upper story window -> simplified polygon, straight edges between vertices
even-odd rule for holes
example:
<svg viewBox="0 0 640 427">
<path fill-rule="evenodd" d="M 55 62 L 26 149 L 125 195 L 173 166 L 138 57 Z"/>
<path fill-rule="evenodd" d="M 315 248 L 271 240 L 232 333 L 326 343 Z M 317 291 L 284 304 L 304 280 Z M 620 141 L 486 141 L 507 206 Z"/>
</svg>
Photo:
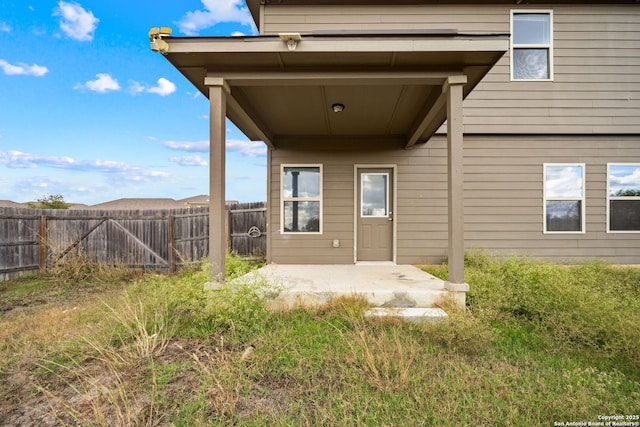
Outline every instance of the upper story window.
<svg viewBox="0 0 640 427">
<path fill-rule="evenodd" d="M 640 232 L 640 164 L 622 163 L 617 164 L 608 164 L 608 178 L 607 182 L 608 190 L 608 204 L 607 208 L 608 222 L 608 232 Z"/>
<path fill-rule="evenodd" d="M 584 215 L 585 203 L 585 190 L 584 186 L 585 164 L 544 164 L 544 233 L 583 233 L 585 229 L 585 219 Z"/>
<path fill-rule="evenodd" d="M 553 80 L 553 16 L 552 11 L 539 11 L 528 10 L 524 11 L 511 11 L 511 80 Z"/>
<path fill-rule="evenodd" d="M 322 233 L 322 165 L 283 165 L 281 176 L 281 198 L 282 202 L 281 209 L 281 226 L 282 233 Z"/>
</svg>

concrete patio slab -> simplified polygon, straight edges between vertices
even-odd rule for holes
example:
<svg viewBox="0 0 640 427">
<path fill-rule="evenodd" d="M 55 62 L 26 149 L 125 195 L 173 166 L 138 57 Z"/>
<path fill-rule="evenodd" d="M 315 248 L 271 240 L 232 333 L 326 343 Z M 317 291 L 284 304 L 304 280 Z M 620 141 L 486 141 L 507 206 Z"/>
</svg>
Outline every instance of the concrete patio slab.
<svg viewBox="0 0 640 427">
<path fill-rule="evenodd" d="M 261 276 L 271 284 L 282 290 L 272 301 L 272 308 L 288 309 L 303 306 L 312 306 L 325 304 L 338 296 L 362 296 L 373 306 L 406 308 L 411 307 L 432 307 L 450 295 L 445 288 L 445 282 L 411 265 L 403 265 L 369 263 L 352 265 L 292 265 L 270 264 L 249 274 L 244 278 L 251 280 Z"/>
</svg>

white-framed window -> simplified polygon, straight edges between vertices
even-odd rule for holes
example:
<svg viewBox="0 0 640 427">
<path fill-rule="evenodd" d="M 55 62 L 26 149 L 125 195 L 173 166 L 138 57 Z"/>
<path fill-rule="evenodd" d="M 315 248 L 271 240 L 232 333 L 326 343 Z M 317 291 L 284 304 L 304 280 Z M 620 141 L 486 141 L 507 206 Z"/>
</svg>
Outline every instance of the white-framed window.
<svg viewBox="0 0 640 427">
<path fill-rule="evenodd" d="M 323 180 L 322 165 L 281 165 L 281 233 L 310 234 L 322 234 L 322 184 Z"/>
<path fill-rule="evenodd" d="M 510 69 L 512 80 L 530 80 L 537 81 L 542 80 L 549 81 L 553 80 L 553 12 L 549 10 L 511 10 L 511 36 Z"/>
<path fill-rule="evenodd" d="M 640 232 L 640 163 L 609 163 L 607 166 L 607 231 L 618 233 L 636 233 Z"/>
<path fill-rule="evenodd" d="M 544 233 L 585 233 L 585 164 L 549 164 L 545 163 L 543 175 L 544 184 L 543 189 L 543 196 L 544 200 L 543 213 Z"/>
</svg>

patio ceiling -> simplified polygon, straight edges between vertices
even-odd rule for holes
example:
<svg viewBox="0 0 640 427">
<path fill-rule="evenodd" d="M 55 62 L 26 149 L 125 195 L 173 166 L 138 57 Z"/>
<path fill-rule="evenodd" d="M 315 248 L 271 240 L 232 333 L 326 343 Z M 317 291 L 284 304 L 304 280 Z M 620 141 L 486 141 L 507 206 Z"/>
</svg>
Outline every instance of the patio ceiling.
<svg viewBox="0 0 640 427">
<path fill-rule="evenodd" d="M 449 77 L 465 76 L 464 97 L 470 92 L 508 49 L 508 34 L 461 35 L 454 31 L 437 32 L 312 34 L 303 36 L 292 51 L 279 36 L 229 37 L 168 37 L 164 39 L 169 45 L 167 59 L 189 79 L 206 97 L 209 93 L 208 86 L 223 84 L 231 92 L 227 97 L 227 117 L 251 140 L 263 140 L 275 149 L 281 141 L 317 139 L 336 139 L 373 138 L 391 141 L 408 147 L 427 141 L 446 119 L 446 99 L 441 88 Z M 344 104 L 344 111 L 335 114 L 331 107 L 335 103 Z"/>
</svg>

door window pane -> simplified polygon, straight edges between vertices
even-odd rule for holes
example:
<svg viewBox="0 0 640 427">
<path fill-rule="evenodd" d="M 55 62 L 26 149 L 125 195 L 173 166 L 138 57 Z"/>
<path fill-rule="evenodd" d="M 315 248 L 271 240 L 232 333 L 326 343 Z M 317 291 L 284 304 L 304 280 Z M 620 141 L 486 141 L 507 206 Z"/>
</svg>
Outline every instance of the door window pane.
<svg viewBox="0 0 640 427">
<path fill-rule="evenodd" d="M 388 181 L 388 174 L 384 173 L 361 173 L 361 217 L 388 217 Z"/>
</svg>

